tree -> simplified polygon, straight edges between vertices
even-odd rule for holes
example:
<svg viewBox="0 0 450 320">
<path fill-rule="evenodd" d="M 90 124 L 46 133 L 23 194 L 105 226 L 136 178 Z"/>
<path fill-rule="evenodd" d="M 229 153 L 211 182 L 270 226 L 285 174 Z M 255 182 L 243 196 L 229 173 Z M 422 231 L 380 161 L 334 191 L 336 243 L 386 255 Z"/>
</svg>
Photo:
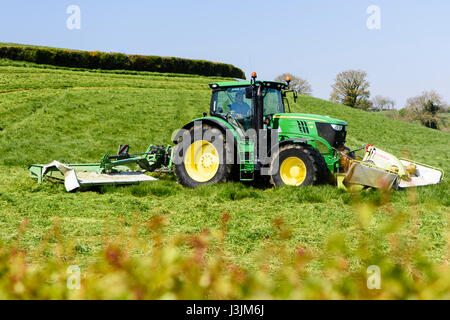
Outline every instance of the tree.
<svg viewBox="0 0 450 320">
<path fill-rule="evenodd" d="M 394 109 L 395 105 L 395 101 L 387 97 L 382 97 L 384 96 L 377 95 L 372 99 L 373 109 L 375 111 L 380 111 L 385 110 Z"/>
<path fill-rule="evenodd" d="M 360 70 L 348 70 L 338 74 L 333 85 L 332 86 L 331 101 L 343 104 L 355 108 L 367 110 L 371 108 L 372 104 L 369 100 L 370 94 L 369 88 L 370 84 L 366 79 L 367 73 Z"/>
<path fill-rule="evenodd" d="M 446 108 L 446 105 L 442 98 L 439 94 L 432 90 L 428 92 L 423 92 L 422 95 L 410 98 L 407 101 L 406 109 L 407 109 L 413 119 L 418 120 L 425 126 L 434 129 L 439 129 L 439 121 L 442 119 L 437 115 L 441 110 Z"/>
<path fill-rule="evenodd" d="M 290 86 L 291 89 L 296 90 L 299 94 L 310 95 L 312 94 L 312 90 L 311 86 L 308 81 L 289 73 L 283 73 L 275 78 L 275 81 L 280 82 L 285 82 L 286 77 L 290 77 L 291 81 Z"/>
</svg>

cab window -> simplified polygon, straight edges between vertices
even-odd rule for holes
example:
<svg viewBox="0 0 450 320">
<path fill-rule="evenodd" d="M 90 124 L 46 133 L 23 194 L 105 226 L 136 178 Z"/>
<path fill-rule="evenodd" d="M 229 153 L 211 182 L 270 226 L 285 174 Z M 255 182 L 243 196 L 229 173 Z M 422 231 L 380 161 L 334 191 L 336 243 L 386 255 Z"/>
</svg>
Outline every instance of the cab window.
<svg viewBox="0 0 450 320">
<path fill-rule="evenodd" d="M 284 107 L 282 99 L 281 93 L 279 90 L 271 88 L 266 88 L 263 90 L 264 106 L 264 116 L 271 115 L 278 113 L 284 113 Z"/>
</svg>

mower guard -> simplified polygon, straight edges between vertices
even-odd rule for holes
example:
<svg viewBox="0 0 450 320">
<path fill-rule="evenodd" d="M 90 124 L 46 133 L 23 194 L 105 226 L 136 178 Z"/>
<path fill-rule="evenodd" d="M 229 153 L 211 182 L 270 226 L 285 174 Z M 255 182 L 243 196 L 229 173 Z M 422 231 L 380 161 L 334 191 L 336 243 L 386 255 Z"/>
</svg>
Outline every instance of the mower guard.
<svg viewBox="0 0 450 320">
<path fill-rule="evenodd" d="M 46 165 L 35 164 L 28 167 L 32 178 L 36 178 L 40 184 L 45 179 L 64 180 L 65 189 L 69 192 L 74 191 L 81 187 L 108 185 L 137 184 L 138 183 L 148 181 L 155 181 L 157 179 L 140 172 L 124 171 L 129 169 L 126 167 L 115 167 L 116 172 L 112 173 L 98 173 L 99 164 L 64 164 L 57 161 L 54 161 Z"/>
<path fill-rule="evenodd" d="M 404 179 L 400 180 L 399 187 L 402 188 L 424 186 L 428 185 L 439 184 L 443 179 L 444 174 L 443 170 L 426 165 L 410 160 L 404 159 L 400 159 L 402 165 L 406 168 L 411 165 L 414 165 L 416 170 L 415 174 L 409 175 L 409 179 Z"/>
<path fill-rule="evenodd" d="M 360 185 L 377 188 L 386 189 L 390 189 L 396 186 L 398 183 L 399 178 L 397 174 L 390 172 L 384 170 L 364 163 L 355 161 L 353 162 L 344 179 L 344 183 L 354 185 Z"/>
<path fill-rule="evenodd" d="M 348 169 L 345 174 L 337 174 L 338 187 L 346 189 L 351 186 L 370 187 L 385 189 L 414 187 L 438 184 L 442 181 L 444 175 L 443 170 L 436 168 L 407 159 L 399 159 L 393 155 L 375 147 L 373 145 L 367 144 L 364 158 L 360 161 L 354 159 L 350 159 L 345 155 L 340 155 L 346 157 L 349 164 Z"/>
</svg>

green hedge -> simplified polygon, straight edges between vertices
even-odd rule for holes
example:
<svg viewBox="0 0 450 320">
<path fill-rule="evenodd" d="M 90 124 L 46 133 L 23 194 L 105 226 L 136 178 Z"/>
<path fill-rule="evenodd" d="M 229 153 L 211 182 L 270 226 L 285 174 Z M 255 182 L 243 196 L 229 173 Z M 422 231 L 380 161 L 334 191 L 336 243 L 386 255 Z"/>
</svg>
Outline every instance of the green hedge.
<svg viewBox="0 0 450 320">
<path fill-rule="evenodd" d="M 172 57 L 149 56 L 137 55 L 128 55 L 119 53 L 93 52 L 63 49 L 14 45 L 4 45 L 0 47 L 0 58 L 32 62 L 39 64 L 45 64 L 66 67 L 94 69 L 148 71 L 166 73 L 172 73 L 195 74 L 205 76 L 211 76 L 228 77 L 245 79 L 245 75 L 242 70 L 229 64 L 219 63 L 201 60 L 194 60 Z"/>
</svg>

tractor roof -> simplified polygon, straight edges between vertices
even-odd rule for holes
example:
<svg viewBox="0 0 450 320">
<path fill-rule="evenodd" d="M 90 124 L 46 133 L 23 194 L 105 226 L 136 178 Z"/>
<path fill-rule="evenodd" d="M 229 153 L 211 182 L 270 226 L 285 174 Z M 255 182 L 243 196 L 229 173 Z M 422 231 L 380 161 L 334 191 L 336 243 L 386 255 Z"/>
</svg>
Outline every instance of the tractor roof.
<svg viewBox="0 0 450 320">
<path fill-rule="evenodd" d="M 211 83 L 209 84 L 210 88 L 214 89 L 219 88 L 240 87 L 246 87 L 251 85 L 251 81 L 229 81 L 227 82 L 219 82 Z M 266 81 L 256 80 L 255 83 L 258 84 L 269 87 L 281 89 L 286 89 L 287 87 L 288 86 L 284 83 L 273 81 Z"/>
</svg>

